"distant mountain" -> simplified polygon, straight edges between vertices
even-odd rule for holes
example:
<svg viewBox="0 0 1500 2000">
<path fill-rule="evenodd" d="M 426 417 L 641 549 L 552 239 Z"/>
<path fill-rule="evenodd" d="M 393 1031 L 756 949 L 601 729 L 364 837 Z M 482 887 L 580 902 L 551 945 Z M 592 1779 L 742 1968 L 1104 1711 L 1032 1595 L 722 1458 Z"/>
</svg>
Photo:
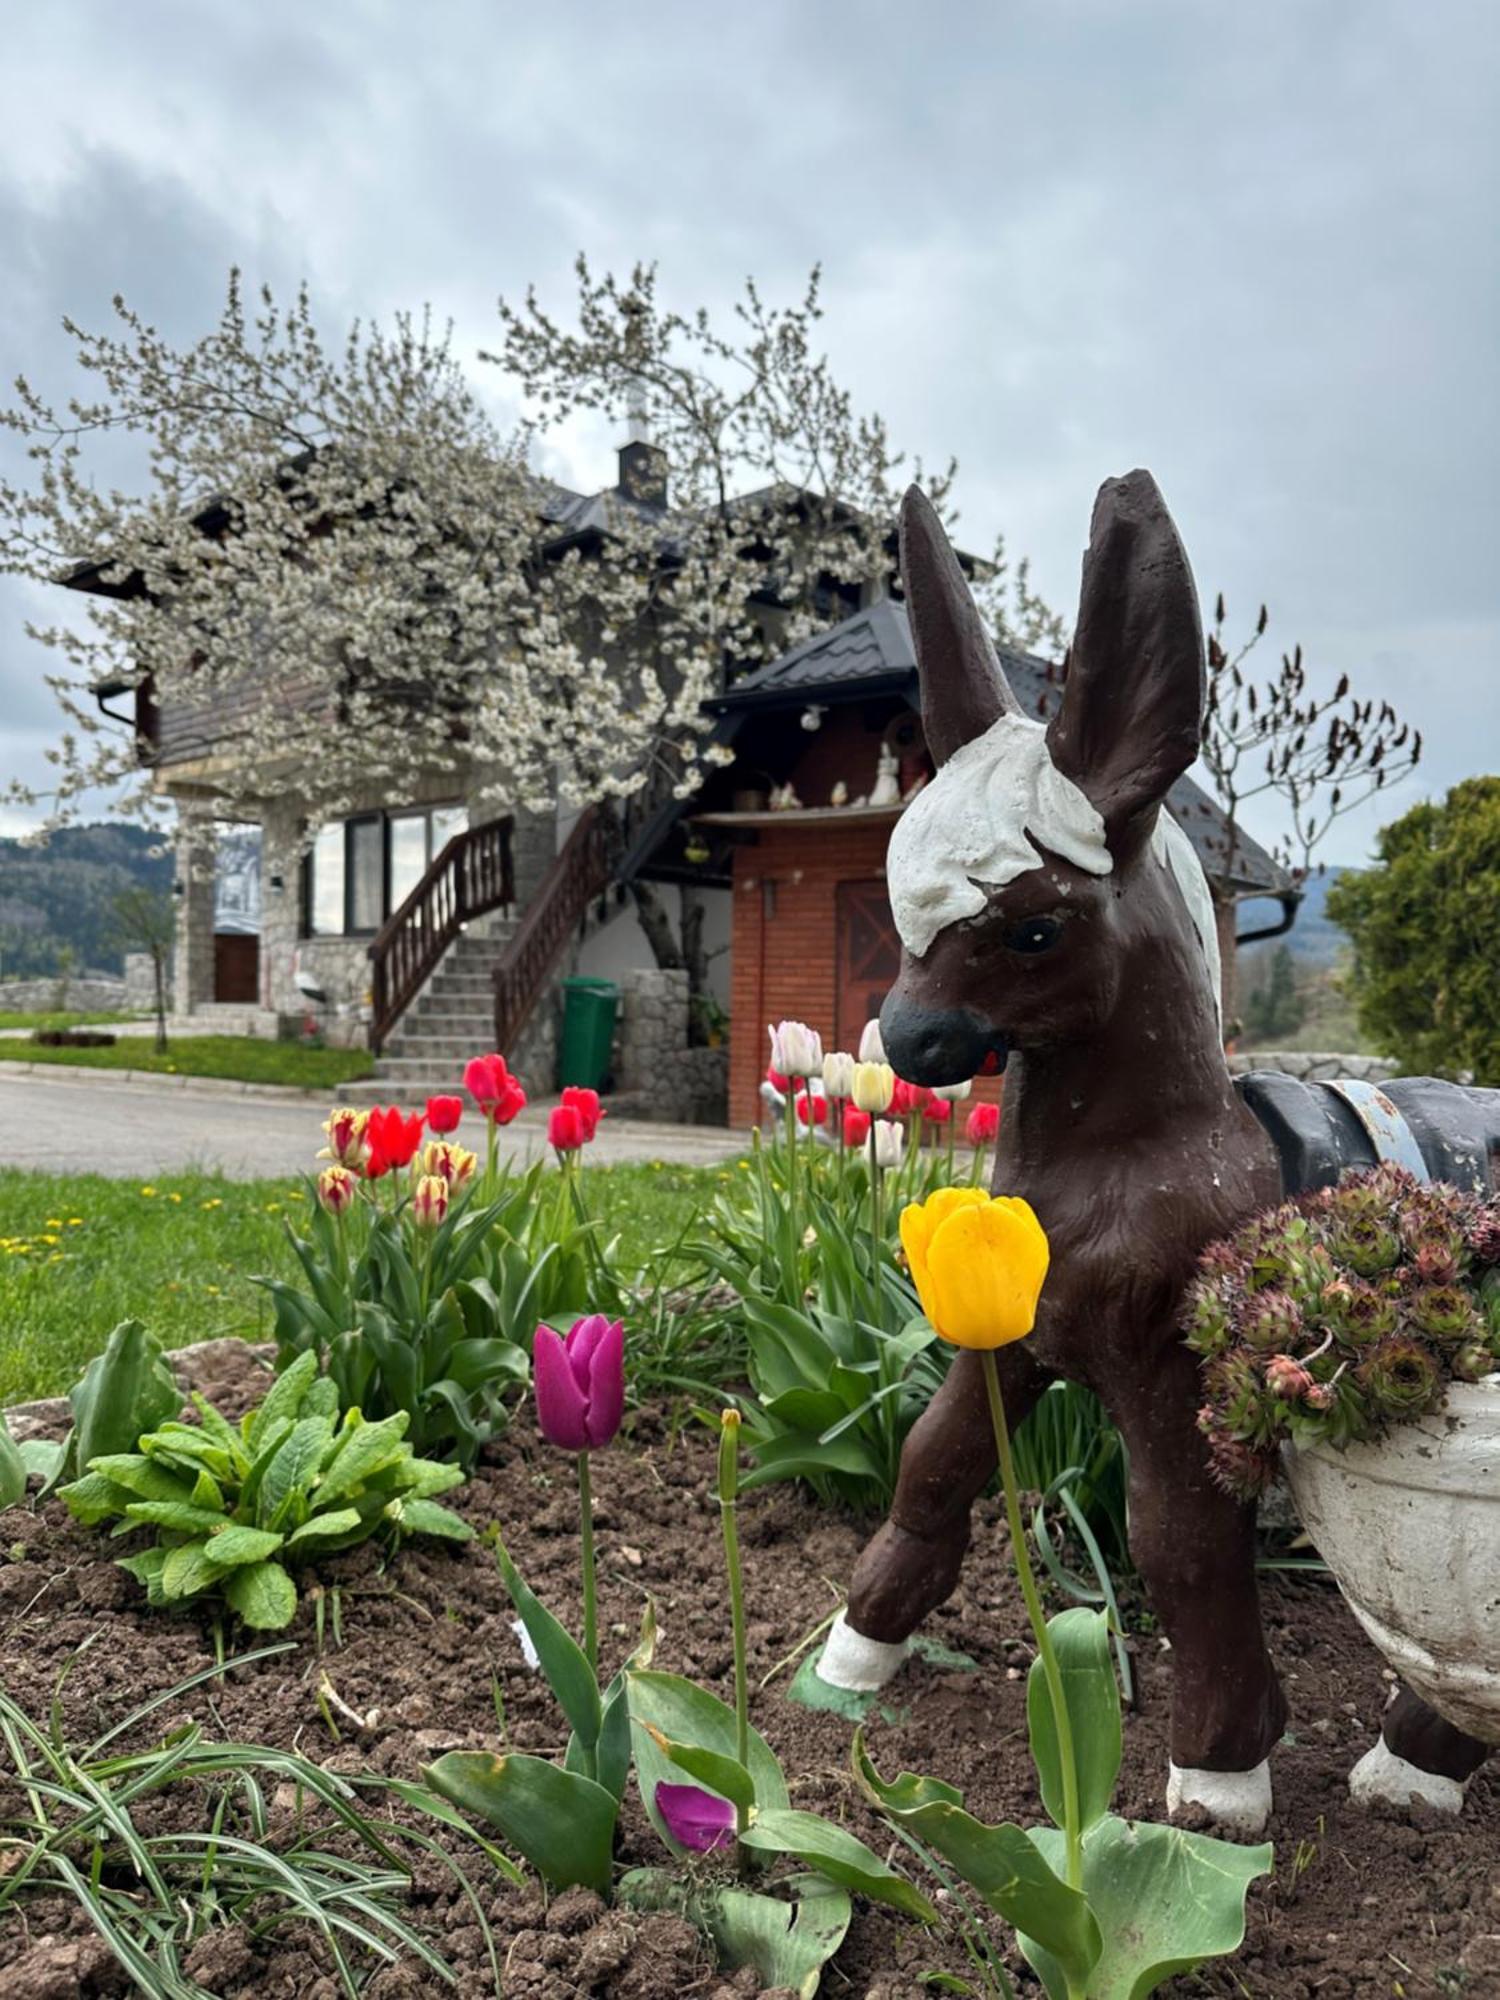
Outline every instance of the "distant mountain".
<svg viewBox="0 0 1500 2000">
<path fill-rule="evenodd" d="M 116 899 L 123 889 L 143 883 L 166 891 L 174 877 L 171 855 L 159 851 L 160 835 L 128 824 L 99 824 L 60 829 L 42 846 L 29 846 L 16 839 L 0 839 L 0 976 L 45 976 L 61 970 L 60 954 L 71 953 L 73 971 L 120 971 L 124 947 L 113 934 Z"/>
<path fill-rule="evenodd" d="M 1312 874 L 1305 885 L 1304 896 L 1293 927 L 1283 940 L 1296 960 L 1310 970 L 1332 964 L 1350 948 L 1346 934 L 1331 923 L 1326 914 L 1327 893 L 1334 882 L 1351 870 L 1330 864 L 1320 873 Z M 1276 921 L 1280 907 L 1273 902 L 1247 902 L 1240 906 L 1239 926 L 1242 932 Z M 1253 946 L 1251 953 L 1274 947 Z"/>
</svg>

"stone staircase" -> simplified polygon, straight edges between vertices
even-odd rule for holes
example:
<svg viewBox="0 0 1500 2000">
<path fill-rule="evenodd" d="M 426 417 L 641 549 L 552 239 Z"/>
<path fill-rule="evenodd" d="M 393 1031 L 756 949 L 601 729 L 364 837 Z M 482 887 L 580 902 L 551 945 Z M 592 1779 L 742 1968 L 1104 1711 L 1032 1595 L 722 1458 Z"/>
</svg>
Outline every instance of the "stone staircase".
<svg viewBox="0 0 1500 2000">
<path fill-rule="evenodd" d="M 471 1057 L 493 1049 L 495 1028 L 493 968 L 514 930 L 514 919 L 501 919 L 475 925 L 453 942 L 421 995 L 403 1015 L 377 1059 L 372 1078 L 345 1086 L 342 1094 L 352 1103 L 420 1102 L 433 1093 L 461 1094 L 463 1064 Z"/>
</svg>

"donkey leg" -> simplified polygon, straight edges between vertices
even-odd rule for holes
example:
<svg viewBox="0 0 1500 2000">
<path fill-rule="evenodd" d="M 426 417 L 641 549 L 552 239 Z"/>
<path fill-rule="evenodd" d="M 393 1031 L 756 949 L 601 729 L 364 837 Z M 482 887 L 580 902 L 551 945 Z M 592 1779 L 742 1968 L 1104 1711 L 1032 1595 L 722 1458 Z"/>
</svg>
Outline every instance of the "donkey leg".
<svg viewBox="0 0 1500 2000">
<path fill-rule="evenodd" d="M 1462 1807 L 1468 1782 L 1493 1747 L 1462 1732 L 1437 1714 L 1420 1696 L 1404 1686 L 1386 1712 L 1380 1738 L 1352 1769 L 1349 1779 L 1350 1796 L 1359 1804 L 1382 1802 L 1405 1806 L 1416 1798 L 1438 1811 L 1458 1813 Z"/>
<path fill-rule="evenodd" d="M 979 1355 L 965 1350 L 956 1357 L 945 1382 L 910 1433 L 903 1450 L 897 1489 L 889 1518 L 861 1554 L 851 1585 L 848 1607 L 833 1628 L 816 1671 L 826 1682 L 846 1689 L 869 1691 L 884 1685 L 903 1662 L 910 1634 L 955 1588 L 969 1540 L 971 1510 L 996 1470 L 996 1453 Z M 1015 1345 L 997 1356 L 1007 1410 L 1012 1424 L 1018 1424 L 1046 1387 L 1049 1376 Z"/>
<path fill-rule="evenodd" d="M 1184 1348 L 1181 1363 L 1169 1352 L 1152 1378 L 1135 1384 L 1116 1410 L 1130 1452 L 1131 1548 L 1174 1652 L 1174 1691 L 1167 1800 L 1170 1811 L 1196 1802 L 1225 1827 L 1252 1834 L 1262 1832 L 1272 1804 L 1268 1754 L 1282 1734 L 1288 1709 L 1264 1640 L 1255 1575 L 1254 1510 L 1223 1493 L 1210 1477 L 1204 1445 L 1194 1423 L 1196 1367 Z"/>
</svg>

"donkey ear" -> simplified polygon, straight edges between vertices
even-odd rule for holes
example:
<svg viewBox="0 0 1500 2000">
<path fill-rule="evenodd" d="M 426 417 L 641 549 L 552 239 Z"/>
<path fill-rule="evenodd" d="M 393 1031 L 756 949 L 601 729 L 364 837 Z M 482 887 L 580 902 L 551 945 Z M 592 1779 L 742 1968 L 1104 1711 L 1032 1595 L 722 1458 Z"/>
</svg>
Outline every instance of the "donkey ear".
<svg viewBox="0 0 1500 2000">
<path fill-rule="evenodd" d="M 1060 706 L 1047 734 L 1054 764 L 1086 793 L 1104 819 L 1110 847 L 1116 850 L 1137 819 L 1149 831 L 1149 814 L 1198 755 L 1205 683 L 1204 652 L 1196 591 L 1185 550 L 1152 475 L 1139 469 L 1100 487 L 1083 567 L 1080 609 Z"/>
<path fill-rule="evenodd" d="M 921 490 L 913 485 L 904 496 L 900 524 L 900 559 L 921 686 L 924 730 L 929 751 L 940 766 L 963 744 L 983 734 L 1002 714 L 1019 712 L 971 592 L 936 511 Z"/>
</svg>

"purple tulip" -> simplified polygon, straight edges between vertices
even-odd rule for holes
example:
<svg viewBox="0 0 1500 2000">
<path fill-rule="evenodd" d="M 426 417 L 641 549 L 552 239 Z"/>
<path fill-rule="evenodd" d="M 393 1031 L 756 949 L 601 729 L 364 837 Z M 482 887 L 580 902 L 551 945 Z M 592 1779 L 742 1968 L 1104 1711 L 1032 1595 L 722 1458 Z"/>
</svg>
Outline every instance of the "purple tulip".
<svg viewBox="0 0 1500 2000">
<path fill-rule="evenodd" d="M 655 1799 L 656 1807 L 672 1839 L 681 1847 L 698 1852 L 708 1852 L 733 1842 L 736 1830 L 735 1808 L 727 1801 L 697 1786 L 662 1782 L 656 1786 Z"/>
<path fill-rule="evenodd" d="M 623 1324 L 596 1313 L 577 1321 L 565 1338 L 547 1325 L 537 1326 L 533 1356 L 535 1398 L 540 1429 L 549 1442 L 565 1451 L 584 1452 L 608 1446 L 619 1428 L 624 1411 Z"/>
</svg>

